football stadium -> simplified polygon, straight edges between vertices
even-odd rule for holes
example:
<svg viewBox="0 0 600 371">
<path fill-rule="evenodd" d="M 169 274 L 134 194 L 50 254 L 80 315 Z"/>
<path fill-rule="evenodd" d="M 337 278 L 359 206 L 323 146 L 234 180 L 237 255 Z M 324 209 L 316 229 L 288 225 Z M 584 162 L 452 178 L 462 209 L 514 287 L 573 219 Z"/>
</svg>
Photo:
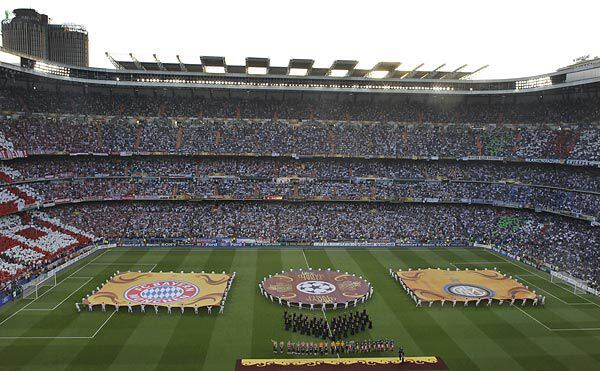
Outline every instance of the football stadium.
<svg viewBox="0 0 600 371">
<path fill-rule="evenodd" d="M 102 51 L 107 66 L 90 66 L 93 44 L 85 26 L 51 23 L 49 16 L 25 7 L 9 11 L 3 21 L 0 63 L 0 369 L 15 370 L 195 370 L 600 370 L 600 58 L 585 56 L 534 75 L 479 78 L 488 65 L 422 65 L 382 60 L 365 67 L 357 60 L 340 58 L 325 66 L 311 57 L 278 62 L 267 57 L 246 57 L 236 64 L 221 56 L 163 57 L 158 44 L 151 58 Z M 89 33 L 109 32 L 113 24 Z M 202 45 L 189 45 L 191 54 Z"/>
</svg>

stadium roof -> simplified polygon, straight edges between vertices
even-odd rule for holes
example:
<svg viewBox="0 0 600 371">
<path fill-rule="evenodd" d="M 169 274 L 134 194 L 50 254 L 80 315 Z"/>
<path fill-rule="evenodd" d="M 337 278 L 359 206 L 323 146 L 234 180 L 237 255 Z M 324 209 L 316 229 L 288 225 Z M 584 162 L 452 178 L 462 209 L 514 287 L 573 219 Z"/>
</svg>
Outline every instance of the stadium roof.
<svg viewBox="0 0 600 371">
<path fill-rule="evenodd" d="M 453 70 L 444 69 L 445 63 L 432 70 L 421 70 L 424 64 L 416 66 L 407 66 L 399 62 L 379 62 L 369 69 L 357 69 L 358 61 L 354 60 L 335 60 L 329 67 L 321 68 L 314 67 L 314 59 L 291 59 L 287 66 L 271 66 L 269 58 L 251 57 L 246 58 L 245 65 L 230 65 L 226 63 L 225 57 L 213 56 L 199 56 L 199 63 L 185 63 L 177 56 L 178 63 L 162 63 L 155 54 L 152 61 L 138 61 L 133 54 L 129 52 L 130 60 L 116 60 L 106 53 L 110 61 L 117 69 L 130 70 L 188 72 L 223 74 L 237 74 L 283 76 L 334 77 L 346 78 L 351 77 L 381 79 L 393 78 L 398 79 L 410 78 L 417 79 L 450 79 L 455 80 L 467 78 L 487 67 L 488 65 L 466 71 L 466 63 Z"/>
<path fill-rule="evenodd" d="M 44 83 L 91 87 L 115 89 L 183 89 L 206 90 L 211 94 L 218 91 L 242 91 L 314 94 L 328 93 L 332 94 L 357 93 L 461 95 L 491 95 L 500 96 L 525 93 L 535 94 L 550 90 L 579 93 L 585 91 L 597 94 L 600 88 L 600 59 L 588 59 L 547 74 L 506 79 L 480 80 L 467 78 L 487 66 L 472 70 L 465 70 L 465 64 L 453 69 L 442 64 L 432 69 L 421 70 L 422 64 L 406 68 L 399 62 L 379 62 L 369 69 L 357 68 L 359 62 L 352 60 L 337 60 L 327 67 L 315 67 L 314 61 L 309 59 L 291 59 L 286 66 L 272 66 L 269 58 L 248 57 L 243 65 L 228 65 L 224 57 L 214 56 L 202 56 L 197 64 L 185 63 L 177 56 L 177 63 L 163 63 L 156 54 L 152 55 L 152 62 L 140 61 L 131 53 L 131 61 L 116 61 L 107 53 L 109 59 L 116 68 L 112 69 L 73 66 L 48 61 L 0 47 L 0 80 L 30 84 Z"/>
</svg>

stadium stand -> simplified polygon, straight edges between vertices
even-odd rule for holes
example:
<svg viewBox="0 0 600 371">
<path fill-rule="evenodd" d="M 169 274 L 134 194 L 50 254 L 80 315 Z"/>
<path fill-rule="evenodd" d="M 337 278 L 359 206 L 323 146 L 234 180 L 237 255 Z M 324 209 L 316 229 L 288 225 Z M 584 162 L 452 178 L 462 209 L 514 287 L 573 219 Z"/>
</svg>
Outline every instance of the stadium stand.
<svg viewBox="0 0 600 371">
<path fill-rule="evenodd" d="M 383 102 L 249 99 L 187 96 L 76 94 L 5 88 L 0 91 L 0 156 L 5 160 L 0 169 L 0 214 L 2 225 L 0 240 L 0 281 L 7 290 L 58 259 L 64 259 L 99 236 L 107 241 L 171 239 L 199 243 L 204 239 L 249 239 L 263 243 L 306 243 L 328 241 L 359 241 L 447 245 L 492 244 L 506 249 L 509 253 L 568 272 L 598 288 L 600 257 L 594 246 L 600 242 L 597 220 L 600 215 L 600 104 L 597 95 L 549 102 L 446 103 L 411 100 L 399 105 Z"/>
</svg>

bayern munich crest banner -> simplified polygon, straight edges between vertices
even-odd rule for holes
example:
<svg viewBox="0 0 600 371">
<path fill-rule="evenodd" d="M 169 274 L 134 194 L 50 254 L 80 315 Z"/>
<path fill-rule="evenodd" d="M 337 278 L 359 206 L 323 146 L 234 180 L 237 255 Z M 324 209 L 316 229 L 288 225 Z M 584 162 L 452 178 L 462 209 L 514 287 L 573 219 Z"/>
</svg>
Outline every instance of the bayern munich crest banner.
<svg viewBox="0 0 600 371">
<path fill-rule="evenodd" d="M 89 305 L 134 306 L 145 305 L 167 307 L 193 307 L 220 306 L 227 289 L 231 276 L 227 274 L 205 273 L 180 273 L 124 272 L 115 275 L 97 291 L 84 300 L 82 304 Z"/>
</svg>

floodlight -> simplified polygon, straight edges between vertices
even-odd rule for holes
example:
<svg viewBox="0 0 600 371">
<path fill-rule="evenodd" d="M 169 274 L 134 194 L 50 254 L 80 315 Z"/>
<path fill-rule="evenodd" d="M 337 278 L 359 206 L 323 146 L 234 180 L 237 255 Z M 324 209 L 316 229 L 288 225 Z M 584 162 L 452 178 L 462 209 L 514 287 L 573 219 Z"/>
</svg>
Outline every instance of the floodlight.
<svg viewBox="0 0 600 371">
<path fill-rule="evenodd" d="M 289 75 L 294 76 L 306 76 L 308 72 L 308 69 L 306 68 L 290 68 L 289 71 Z"/>
<path fill-rule="evenodd" d="M 208 73 L 221 73 L 221 74 L 225 73 L 225 67 L 223 66 L 204 66 L 205 72 Z"/>
<path fill-rule="evenodd" d="M 267 67 L 247 67 L 247 73 L 250 74 L 263 74 L 261 75 L 267 74 Z"/>
<path fill-rule="evenodd" d="M 388 75 L 389 72 L 387 71 L 381 70 L 378 70 L 374 71 L 370 71 L 365 77 L 378 79 L 383 78 Z"/>
<path fill-rule="evenodd" d="M 344 77 L 348 75 L 349 70 L 337 69 L 332 69 L 334 70 L 330 70 L 329 75 L 333 77 Z"/>
</svg>

